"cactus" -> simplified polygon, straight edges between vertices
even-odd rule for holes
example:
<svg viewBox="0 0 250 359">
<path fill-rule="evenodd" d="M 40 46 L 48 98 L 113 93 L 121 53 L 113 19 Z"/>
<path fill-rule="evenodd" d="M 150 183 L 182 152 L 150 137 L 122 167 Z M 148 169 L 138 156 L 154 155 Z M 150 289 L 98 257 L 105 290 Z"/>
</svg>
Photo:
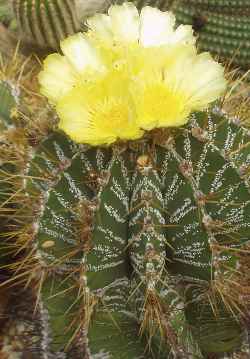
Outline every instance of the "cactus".
<svg viewBox="0 0 250 359">
<path fill-rule="evenodd" d="M 219 1 L 209 0 L 178 0 L 173 2 L 171 9 L 175 14 L 178 23 L 187 24 L 191 24 L 198 35 L 198 41 L 200 49 L 208 51 L 231 63 L 243 68 L 248 69 L 250 64 L 250 48 L 249 35 L 250 23 L 249 18 L 250 6 L 248 1 L 239 1 L 223 0 Z"/>
<path fill-rule="evenodd" d="M 18 99 L 18 93 L 16 93 L 16 90 L 10 83 L 3 81 L 1 82 L 0 83 L 0 93 L 1 109 L 0 107 L 1 125 L 3 125 L 5 129 L 12 125 L 11 114 L 12 116 L 16 108 Z"/>
<path fill-rule="evenodd" d="M 10 26 L 10 25 L 12 18 L 11 7 L 4 0 L 0 0 L 0 21 L 5 24 L 5 25 Z"/>
<path fill-rule="evenodd" d="M 13 0 L 13 9 L 19 25 L 20 32 L 25 35 L 26 40 L 31 41 L 38 46 L 57 49 L 61 40 L 69 35 L 78 31 L 80 27 L 80 24 L 77 13 L 74 0 L 38 0 L 34 1 L 30 0 Z"/>
<path fill-rule="evenodd" d="M 212 112 L 194 114 L 186 128 L 173 131 L 159 131 L 141 141 L 105 148 L 93 148 L 72 143 L 64 134 L 53 130 L 37 147 L 28 148 L 30 160 L 26 163 L 27 172 L 22 201 L 24 205 L 21 211 L 25 219 L 16 240 L 16 247 L 26 247 L 27 256 L 22 265 L 23 275 L 28 276 L 37 297 L 37 305 L 42 306 L 50 344 L 44 349 L 47 354 L 60 356 L 64 349 L 76 358 L 88 353 L 116 358 L 151 357 L 163 358 L 169 353 L 185 358 L 198 345 L 205 358 L 210 353 L 230 352 L 239 348 L 244 334 L 243 320 L 249 306 L 249 216 L 250 208 L 249 185 L 249 132 L 240 127 L 215 108 Z M 196 345 L 184 335 L 187 328 L 191 329 Z"/>
<path fill-rule="evenodd" d="M 13 124 L 12 118 L 17 107 L 18 99 L 19 101 L 17 88 L 12 84 L 3 79 L 0 83 L 0 126 L 1 132 L 0 146 L 1 150 L 0 171 L 0 176 L 2 184 L 1 186 L 0 199 L 1 206 L 7 213 L 9 205 L 8 202 L 12 192 L 13 188 L 6 178 L 6 174 L 13 172 L 15 172 L 15 166 L 10 160 L 10 145 L 6 141 L 3 131 L 7 131 Z M 11 251 L 7 243 L 2 238 L 0 246 L 0 262 L 2 265 L 8 263 L 8 261 L 11 261 L 10 254 Z M 2 224 L 6 226 L 6 221 L 4 220 L 6 217 L 1 216 L 1 220 Z"/>
<path fill-rule="evenodd" d="M 154 129 L 138 140 L 118 142 L 109 146 L 92 146 L 74 143 L 66 134 L 58 129 L 54 112 L 48 109 L 34 91 L 20 98 L 21 105 L 14 123 L 10 114 L 16 99 L 11 83 L 4 78 L 0 91 L 1 113 L 3 136 L 0 155 L 5 168 L 0 169 L 2 188 L 10 186 L 0 206 L 0 215 L 8 222 L 1 228 L 8 247 L 14 251 L 16 259 L 7 266 L 14 274 L 5 282 L 5 286 L 15 284 L 22 288 L 31 287 L 30 291 L 21 292 L 20 309 L 15 319 L 16 298 L 12 310 L 7 311 L 11 321 L 3 327 L 0 355 L 9 358 L 17 355 L 23 358 L 65 359 L 96 358 L 178 358 L 183 359 L 234 358 L 249 353 L 249 348 L 245 349 L 250 301 L 250 244 L 249 240 L 250 214 L 250 131 L 241 126 L 238 118 L 228 116 L 219 102 L 207 110 L 192 113 L 187 124 L 183 127 Z M 12 338 L 17 333 L 20 337 L 17 345 Z"/>
</svg>

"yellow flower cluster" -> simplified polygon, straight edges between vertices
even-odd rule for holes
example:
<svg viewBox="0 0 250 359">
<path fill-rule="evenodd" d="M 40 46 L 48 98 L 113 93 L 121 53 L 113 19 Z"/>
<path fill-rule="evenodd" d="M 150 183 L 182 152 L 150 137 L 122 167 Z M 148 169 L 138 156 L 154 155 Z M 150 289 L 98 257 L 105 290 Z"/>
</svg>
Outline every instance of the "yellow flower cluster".
<svg viewBox="0 0 250 359">
<path fill-rule="evenodd" d="M 124 140 L 140 138 L 146 130 L 162 127 L 181 126 L 186 123 L 189 115 L 192 111 L 204 109 L 221 95 L 225 89 L 226 85 L 222 66 L 213 60 L 209 53 L 197 54 L 191 26 L 183 25 L 175 28 L 175 18 L 173 14 L 147 6 L 142 9 L 140 15 L 133 3 L 125 3 L 119 6 L 115 5 L 110 7 L 108 15 L 98 14 L 88 20 L 89 31 L 85 34 L 79 33 L 68 38 L 60 43 L 63 55 L 55 54 L 49 55 L 45 61 L 43 70 L 39 76 L 41 91 L 55 107 L 60 119 L 59 127 L 77 142 L 95 145 L 110 144 L 119 139 Z"/>
</svg>

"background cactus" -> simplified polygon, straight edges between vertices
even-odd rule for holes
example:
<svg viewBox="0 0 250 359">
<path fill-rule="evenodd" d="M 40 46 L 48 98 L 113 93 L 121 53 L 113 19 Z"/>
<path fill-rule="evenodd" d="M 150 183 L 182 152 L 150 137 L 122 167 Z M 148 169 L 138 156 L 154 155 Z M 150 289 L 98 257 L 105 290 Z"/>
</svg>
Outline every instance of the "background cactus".
<svg viewBox="0 0 250 359">
<path fill-rule="evenodd" d="M 35 93 L 35 87 L 28 91 L 22 82 L 17 87 L 12 75 L 1 77 L 0 90 L 1 138 L 1 166 L 0 170 L 1 198 L 0 215 L 4 220 L 1 230 L 7 246 L 7 261 L 0 261 L 2 274 L 5 268 L 14 274 L 5 281 L 5 288 L 13 284 L 18 286 L 17 298 L 11 290 L 11 305 L 4 314 L 10 319 L 1 329 L 1 356 L 9 358 L 123 358 L 242 358 L 249 355 L 249 348 L 246 344 L 249 321 L 250 287 L 249 244 L 250 220 L 250 134 L 248 129 L 241 127 L 237 117 L 230 118 L 218 104 L 209 111 L 192 114 L 188 126 L 174 130 L 156 130 L 137 141 L 96 148 L 75 144 L 64 134 L 56 129 L 56 119 L 54 114 Z"/>
<path fill-rule="evenodd" d="M 0 19 L 1 23 L 6 24 L 4 25 L 9 26 L 13 19 L 13 17 L 11 13 L 11 7 L 7 5 L 5 0 L 0 0 Z"/>
<path fill-rule="evenodd" d="M 227 61 L 243 68 L 248 69 L 250 65 L 250 44 L 249 39 L 250 19 L 249 21 L 250 6 L 248 1 L 239 1 L 223 0 L 219 1 L 209 0 L 175 0 L 170 8 L 175 13 L 178 23 L 187 24 L 191 24 L 198 35 L 198 43 L 201 50 L 209 51 L 214 54 Z"/>
<path fill-rule="evenodd" d="M 80 29 L 80 23 L 75 5 L 75 0 L 52 0 L 54 1 L 46 0 L 39 1 L 25 0 L 12 0 L 15 16 L 16 16 L 19 28 L 28 40 L 32 40 L 34 44 L 44 47 L 48 47 L 56 49 L 58 48 L 60 40 L 76 32 Z"/>
</svg>

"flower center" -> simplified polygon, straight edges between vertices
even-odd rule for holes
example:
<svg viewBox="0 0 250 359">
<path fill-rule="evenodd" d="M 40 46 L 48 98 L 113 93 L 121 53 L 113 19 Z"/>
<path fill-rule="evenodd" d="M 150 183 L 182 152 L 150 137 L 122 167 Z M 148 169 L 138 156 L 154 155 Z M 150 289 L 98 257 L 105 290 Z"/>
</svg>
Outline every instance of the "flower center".
<svg viewBox="0 0 250 359">
<path fill-rule="evenodd" d="M 96 105 L 94 110 L 90 111 L 91 115 L 91 126 L 98 128 L 102 131 L 108 133 L 113 133 L 115 132 L 118 136 L 121 131 L 126 128 L 131 118 L 131 114 L 127 103 L 119 99 L 114 98 L 110 98 L 105 100 L 100 103 L 100 102 Z"/>
</svg>

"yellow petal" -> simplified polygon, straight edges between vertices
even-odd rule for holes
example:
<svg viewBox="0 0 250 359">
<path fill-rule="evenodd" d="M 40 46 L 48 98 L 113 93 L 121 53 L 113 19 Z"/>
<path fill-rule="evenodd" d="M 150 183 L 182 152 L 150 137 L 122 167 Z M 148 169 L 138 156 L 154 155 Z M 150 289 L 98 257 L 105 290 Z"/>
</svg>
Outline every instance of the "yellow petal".
<svg viewBox="0 0 250 359">
<path fill-rule="evenodd" d="M 198 110 L 206 108 L 208 104 L 214 101 L 220 97 L 225 91 L 227 86 L 227 82 L 224 76 L 224 68 L 220 64 L 213 60 L 209 53 L 202 53 L 196 57 L 196 60 L 189 76 L 191 82 L 191 72 L 192 74 L 192 80 L 190 88 L 192 95 L 191 99 L 193 103 L 192 105 L 195 110 Z"/>
<path fill-rule="evenodd" d="M 43 71 L 39 74 L 38 78 L 40 86 L 41 86 L 40 90 L 42 94 L 46 96 L 52 104 L 54 104 L 69 91 L 73 88 L 74 85 L 77 81 L 77 75 L 72 67 L 65 57 L 58 54 L 51 54 L 45 59 L 44 64 Z"/>
<path fill-rule="evenodd" d="M 172 36 L 168 39 L 168 43 L 171 44 L 191 44 L 189 45 L 195 44 L 196 40 L 196 39 L 193 34 L 193 30 L 191 25 L 180 25 L 174 32 Z"/>
<path fill-rule="evenodd" d="M 163 12 L 156 8 L 151 7 L 147 6 L 142 9 L 140 17 L 140 42 L 144 47 L 153 46 L 160 46 L 167 43 L 168 39 L 173 35 L 174 29 L 175 19 L 174 15 L 170 12 Z"/>
<path fill-rule="evenodd" d="M 134 42 L 138 41 L 139 35 L 139 14 L 137 8 L 131 3 L 126 2 L 122 5 L 114 5 L 110 7 L 108 13 L 110 17 L 112 25 L 113 35 L 116 40 L 121 41 L 130 42 Z"/>
<path fill-rule="evenodd" d="M 81 96 L 79 96 L 79 92 L 73 90 L 59 101 L 56 109 L 59 116 L 60 120 L 58 127 L 70 136 L 71 139 L 77 142 L 85 142 L 89 126 L 89 114 L 85 107 L 83 102 Z"/>
<path fill-rule="evenodd" d="M 103 82 L 111 80 L 107 78 L 97 84 L 92 86 L 91 90 L 82 85 L 74 89 L 68 94 L 58 103 L 57 110 L 60 120 L 59 127 L 69 135 L 74 141 L 82 143 L 87 143 L 92 145 L 105 144 L 110 144 L 119 139 L 133 139 L 141 137 L 143 133 L 136 124 L 133 105 L 126 96 L 120 96 L 119 90 L 108 93 L 111 88 L 110 84 Z"/>
<path fill-rule="evenodd" d="M 145 130 L 152 130 L 153 128 L 166 127 L 180 126 L 186 123 L 190 111 L 186 106 L 182 92 L 172 91 L 163 80 L 160 75 L 156 73 L 149 75 L 145 73 L 144 77 L 141 81 L 137 80 L 131 88 L 136 106 L 137 116 L 137 122 L 140 127 Z"/>
<path fill-rule="evenodd" d="M 111 20 L 109 16 L 104 14 L 96 14 L 96 15 L 88 19 L 86 23 L 88 27 L 93 34 L 95 36 L 100 39 L 108 41 L 112 41 L 113 39 L 112 27 Z"/>
<path fill-rule="evenodd" d="M 140 43 L 145 47 L 157 46 L 179 44 L 195 44 L 195 38 L 193 35 L 193 31 L 191 25 L 183 25 L 179 26 L 176 30 L 174 29 L 175 23 L 175 17 L 173 13 L 169 12 L 163 12 L 156 8 L 147 6 L 142 9 L 140 19 Z"/>
<path fill-rule="evenodd" d="M 83 34 L 78 33 L 67 38 L 61 42 L 61 47 L 62 51 L 74 68 L 80 73 L 82 73 L 88 69 L 93 69 L 99 71 L 104 71 L 104 66 L 101 61 L 101 59 L 97 51 L 86 38 Z"/>
<path fill-rule="evenodd" d="M 226 89 L 227 83 L 224 76 L 224 69 L 220 64 L 213 60 L 209 53 L 203 53 L 198 55 L 192 56 L 188 53 L 183 52 L 166 72 L 165 75 L 166 81 L 172 89 L 177 89 L 185 94 L 189 107 L 193 110 L 198 110 L 206 108 L 208 104 L 214 101 L 220 97 Z"/>
</svg>

